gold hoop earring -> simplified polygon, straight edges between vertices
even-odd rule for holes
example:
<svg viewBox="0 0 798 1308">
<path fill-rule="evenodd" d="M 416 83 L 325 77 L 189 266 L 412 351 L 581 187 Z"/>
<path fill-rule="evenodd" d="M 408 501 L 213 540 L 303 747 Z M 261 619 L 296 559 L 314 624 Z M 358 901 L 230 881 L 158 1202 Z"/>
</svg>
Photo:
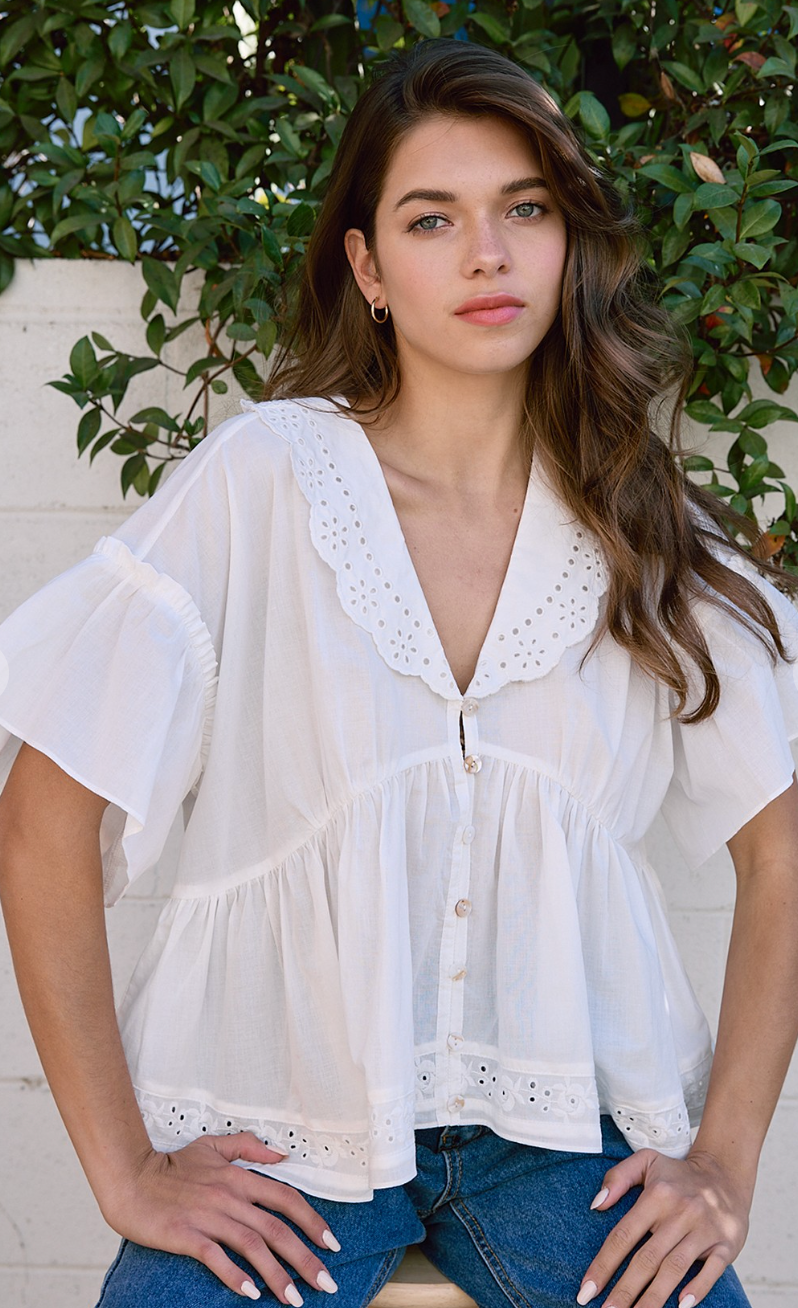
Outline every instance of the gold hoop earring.
<svg viewBox="0 0 798 1308">
<path fill-rule="evenodd" d="M 380 323 L 384 323 L 387 319 L 389 315 L 389 309 L 387 305 L 384 306 L 384 315 L 382 318 L 378 318 L 375 312 L 376 297 L 371 303 L 371 315 L 375 322 Z"/>
</svg>

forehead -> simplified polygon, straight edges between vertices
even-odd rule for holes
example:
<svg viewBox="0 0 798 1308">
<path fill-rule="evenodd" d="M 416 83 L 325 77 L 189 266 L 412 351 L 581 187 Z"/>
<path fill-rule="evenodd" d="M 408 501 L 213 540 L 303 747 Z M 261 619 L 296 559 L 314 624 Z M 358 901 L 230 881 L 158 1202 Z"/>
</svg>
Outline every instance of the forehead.
<svg viewBox="0 0 798 1308">
<path fill-rule="evenodd" d="M 454 183 L 458 177 L 478 174 L 488 182 L 495 177 L 497 184 L 531 169 L 541 172 L 540 158 L 534 139 L 514 123 L 495 116 L 472 117 L 431 114 L 406 133 L 396 147 L 385 177 L 384 193 L 400 187 L 409 179 L 440 187 L 446 181 Z"/>
</svg>

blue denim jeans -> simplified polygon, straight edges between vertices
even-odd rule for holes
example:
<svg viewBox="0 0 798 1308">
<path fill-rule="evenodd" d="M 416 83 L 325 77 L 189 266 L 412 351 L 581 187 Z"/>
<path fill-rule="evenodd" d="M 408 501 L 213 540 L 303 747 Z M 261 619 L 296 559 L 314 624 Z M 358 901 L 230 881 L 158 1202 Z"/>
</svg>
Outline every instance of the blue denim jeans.
<svg viewBox="0 0 798 1308">
<path fill-rule="evenodd" d="M 429 1260 L 484 1308 L 573 1308 L 583 1275 L 606 1236 L 641 1193 L 637 1187 L 606 1212 L 591 1211 L 590 1202 L 601 1187 L 605 1171 L 630 1153 L 629 1145 L 608 1116 L 602 1119 L 603 1154 L 571 1153 L 530 1146 L 503 1139 L 484 1125 L 434 1127 L 416 1130 L 417 1176 L 403 1185 L 375 1190 L 372 1201 L 343 1202 L 307 1195 L 308 1203 L 325 1218 L 342 1247 L 338 1253 L 316 1247 L 305 1233 L 283 1214 L 278 1216 L 323 1260 L 339 1288 L 333 1295 L 311 1286 L 279 1254 L 274 1256 L 293 1277 L 307 1308 L 365 1308 L 393 1273 L 408 1245 L 418 1244 Z M 204 1265 L 189 1257 L 153 1250 L 125 1240 L 106 1275 L 97 1308 L 226 1308 L 247 1302 L 222 1284 Z M 751 1308 L 734 1270 L 729 1267 L 702 1302 L 703 1308 Z M 269 1308 L 281 1302 L 239 1254 L 225 1250 L 236 1264 L 247 1270 Z M 678 1290 L 668 1301 L 667 1308 L 676 1308 Z M 606 1292 L 593 1299 L 596 1306 L 606 1302 Z M 697 1264 L 681 1283 L 696 1275 Z"/>
</svg>

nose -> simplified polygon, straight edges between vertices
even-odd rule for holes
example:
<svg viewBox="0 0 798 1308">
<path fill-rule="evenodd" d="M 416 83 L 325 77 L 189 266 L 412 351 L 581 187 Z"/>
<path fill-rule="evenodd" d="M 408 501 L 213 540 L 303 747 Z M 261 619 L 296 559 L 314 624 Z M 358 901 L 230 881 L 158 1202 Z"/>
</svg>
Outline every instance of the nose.
<svg viewBox="0 0 798 1308">
<path fill-rule="evenodd" d="M 500 226 L 487 217 L 475 222 L 468 234 L 463 262 L 463 271 L 467 276 L 480 271 L 491 277 L 498 272 L 510 270 L 510 255 Z"/>
</svg>

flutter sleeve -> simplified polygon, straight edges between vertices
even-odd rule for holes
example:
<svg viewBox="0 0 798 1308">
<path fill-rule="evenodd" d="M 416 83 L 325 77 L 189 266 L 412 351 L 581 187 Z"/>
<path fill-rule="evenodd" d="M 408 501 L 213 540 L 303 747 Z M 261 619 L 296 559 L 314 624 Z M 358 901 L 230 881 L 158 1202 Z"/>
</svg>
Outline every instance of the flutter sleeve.
<svg viewBox="0 0 798 1308">
<path fill-rule="evenodd" d="M 223 422 L 179 462 L 155 492 L 116 532 L 99 538 L 90 554 L 45 584 L 0 623 L 0 789 L 4 786 L 23 740 L 44 753 L 73 778 L 108 800 L 100 831 L 106 905 L 115 903 L 136 878 L 157 862 L 183 800 L 199 783 L 211 742 L 229 565 L 229 502 L 220 449 L 242 418 Z"/>
<path fill-rule="evenodd" d="M 693 610 L 706 639 L 721 682 L 720 704 L 710 718 L 689 725 L 673 719 L 673 775 L 661 810 L 674 839 L 690 869 L 697 869 L 791 783 L 795 766 L 789 742 L 798 738 L 798 664 L 778 659 L 775 668 L 763 643 L 729 613 L 701 598 Z M 798 608 L 748 561 L 723 549 L 722 560 L 753 582 L 772 606 L 787 653 L 798 656 Z"/>
</svg>

